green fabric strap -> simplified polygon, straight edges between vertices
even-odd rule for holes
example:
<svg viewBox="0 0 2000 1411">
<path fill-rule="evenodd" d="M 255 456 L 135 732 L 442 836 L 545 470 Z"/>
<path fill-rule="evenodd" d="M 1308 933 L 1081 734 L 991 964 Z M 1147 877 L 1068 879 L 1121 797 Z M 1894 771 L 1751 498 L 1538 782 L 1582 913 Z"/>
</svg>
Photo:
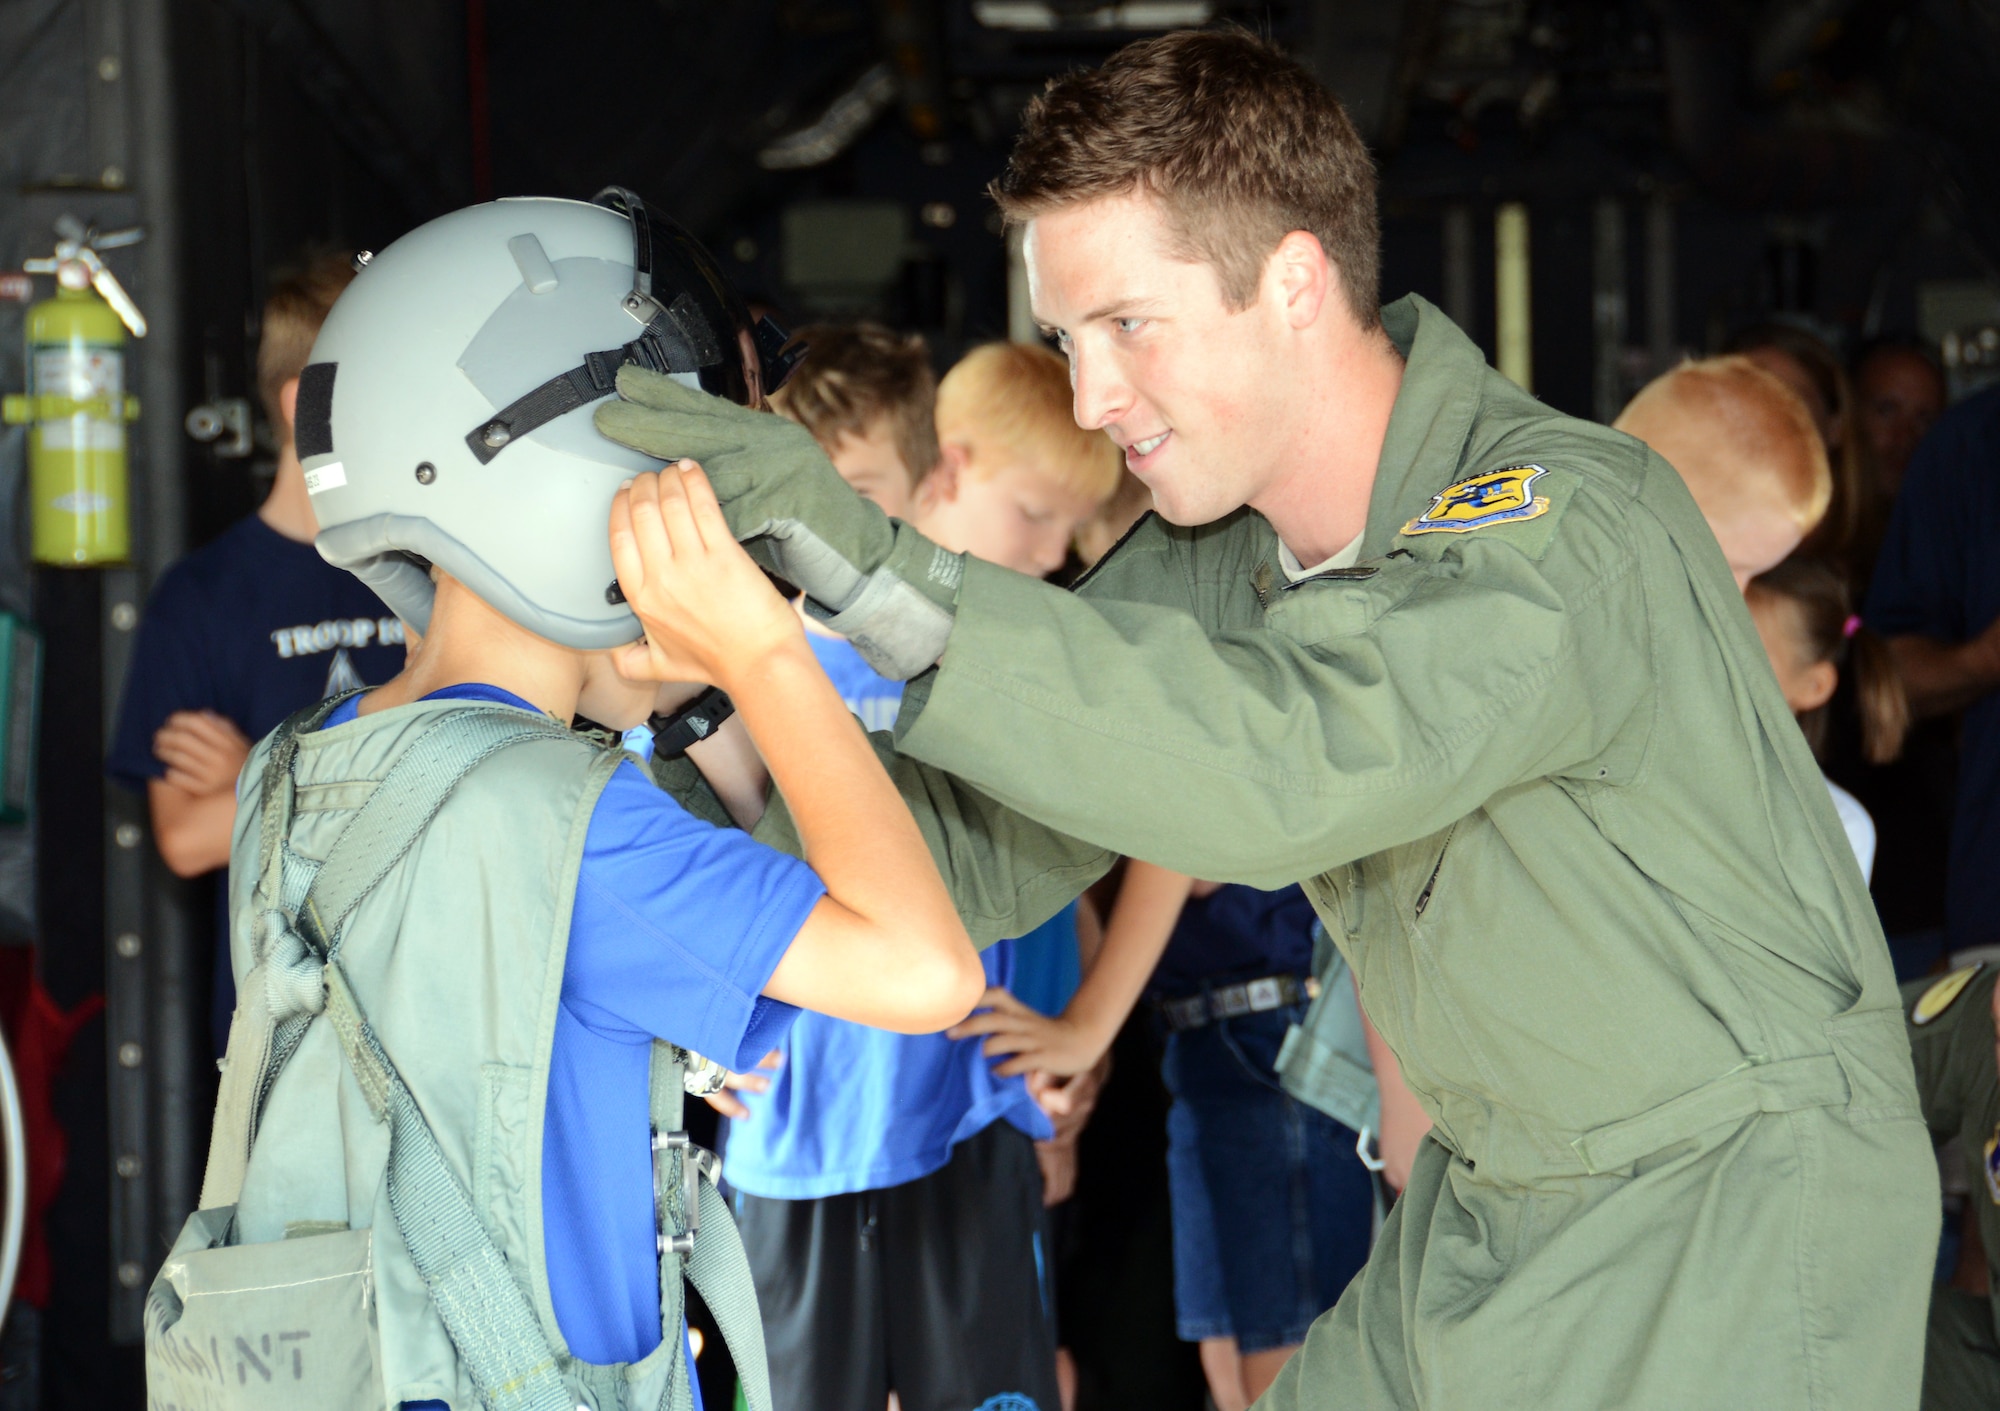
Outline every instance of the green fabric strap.
<svg viewBox="0 0 2000 1411">
<path fill-rule="evenodd" d="M 504 705 L 445 714 L 406 748 L 339 837 L 320 867 L 298 912 L 302 932 L 331 955 L 337 952 L 340 929 L 358 904 L 414 845 L 460 780 L 487 757 L 508 746 L 534 739 L 569 739 L 571 733 L 550 721 Z"/>
<path fill-rule="evenodd" d="M 367 895 L 412 848 L 462 777 L 497 751 L 534 738 L 569 738 L 561 727 L 509 708 L 470 709 L 445 716 L 407 747 L 317 866 L 291 852 L 284 840 L 292 810 L 292 769 L 299 732 L 317 728 L 331 706 L 322 705 L 288 720 L 267 764 L 261 856 L 265 907 L 292 913 L 296 922 L 267 938 L 259 962 L 323 977 L 325 1011 L 370 1109 L 391 1128 L 386 1191 L 405 1244 L 471 1381 L 488 1411 L 571 1411 L 576 1405 L 540 1319 L 490 1237 L 417 1104 L 370 1026 L 337 960 L 344 924 Z M 750 1411 L 771 1411 L 768 1366 L 751 1273 L 734 1221 L 707 1168 L 696 1170 L 694 1222 L 688 1219 L 684 1180 L 690 1149 L 666 1144 L 656 1165 L 657 1216 L 662 1233 L 699 1231 L 686 1258 L 665 1250 L 660 1257 L 662 1333 L 675 1350 L 661 1411 L 692 1411 L 692 1393 L 681 1334 L 687 1279 L 701 1292 L 732 1354 Z M 650 1078 L 654 1134 L 680 1133 L 684 1100 L 682 1052 L 656 1041 Z M 310 1001 L 277 1016 L 255 1091 L 260 1104 L 318 1010 Z M 290 981 L 291 992 L 308 989 L 303 973 Z"/>
<path fill-rule="evenodd" d="M 294 914 L 293 929 L 313 953 L 291 956 L 294 986 L 301 990 L 318 991 L 317 962 L 336 954 L 342 925 L 363 898 L 413 846 L 457 784 L 474 767 L 500 749 L 535 738 L 567 738 L 568 732 L 548 721 L 505 706 L 472 707 L 442 716 L 405 749 L 317 866 L 291 852 L 281 832 L 272 842 L 272 820 L 280 817 L 289 828 L 299 734 L 316 730 L 339 701 L 296 714 L 283 728 L 266 765 L 262 840 L 266 904 Z M 257 1120 L 273 1083 L 316 1015 L 309 1001 L 271 1016 L 272 1029 L 250 1115 L 249 1144 L 254 1144 Z M 268 950 L 257 958 L 268 966 L 274 961 Z M 302 900 L 293 894 L 300 884 L 307 884 Z"/>
<path fill-rule="evenodd" d="M 704 1171 L 699 1182 L 699 1232 L 685 1274 L 701 1294 L 730 1350 L 749 1411 L 773 1411 L 767 1355 L 752 1273 L 732 1213 L 713 1180 Z"/>
<path fill-rule="evenodd" d="M 315 874 L 297 913 L 297 930 L 324 966 L 326 1011 L 370 1108 L 391 1127 L 386 1178 L 390 1204 L 406 1246 L 468 1375 L 489 1411 L 573 1411 L 575 1403 L 558 1371 L 556 1355 L 535 1312 L 479 1218 L 413 1098 L 372 1032 L 337 961 L 341 926 L 364 897 L 413 846 L 460 780 L 487 757 L 507 746 L 538 738 L 567 738 L 563 729 L 509 708 L 445 715 L 406 749 L 342 833 Z M 272 1055 L 279 1066 L 297 1044 L 294 1036 Z M 284 1022 L 302 1032 L 313 1016 L 300 1014 Z"/>
<path fill-rule="evenodd" d="M 386 1180 L 390 1204 L 412 1262 L 422 1279 L 459 1357 L 488 1411 L 574 1411 L 576 1404 L 558 1370 L 557 1357 L 536 1314 L 474 1210 L 469 1195 L 447 1161 L 419 1108 L 367 1023 L 336 960 L 326 962 L 327 1014 L 370 1107 L 390 1127 Z"/>
<path fill-rule="evenodd" d="M 752 1274 L 732 1215 L 707 1167 L 697 1167 L 694 1245 L 685 1260 L 666 1249 L 660 1254 L 660 1286 L 663 1336 L 680 1348 L 680 1327 L 684 1312 L 684 1278 L 698 1289 L 729 1349 L 749 1411 L 772 1411 L 768 1362 Z M 664 1133 L 683 1131 L 685 1053 L 672 1044 L 654 1042 L 651 1069 L 651 1117 L 656 1143 Z M 685 1200 L 688 1147 L 655 1148 L 657 1228 L 666 1236 L 689 1229 Z M 679 1351 L 661 1411 L 688 1411 L 692 1404 L 684 1356 Z"/>
</svg>

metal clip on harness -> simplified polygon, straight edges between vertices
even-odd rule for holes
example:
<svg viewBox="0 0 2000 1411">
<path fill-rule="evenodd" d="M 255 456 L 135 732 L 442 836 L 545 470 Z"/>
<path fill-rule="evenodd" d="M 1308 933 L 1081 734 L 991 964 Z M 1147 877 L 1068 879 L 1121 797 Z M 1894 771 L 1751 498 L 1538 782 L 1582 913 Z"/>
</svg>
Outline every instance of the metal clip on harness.
<svg viewBox="0 0 2000 1411">
<path fill-rule="evenodd" d="M 657 1241 L 658 1253 L 663 1257 L 671 1251 L 685 1260 L 692 1255 L 699 1227 L 699 1209 L 700 1181 L 704 1174 L 714 1183 L 720 1180 L 721 1162 L 714 1152 L 693 1143 L 687 1130 L 654 1133 L 652 1141 L 656 1188 L 658 1184 L 657 1165 L 661 1151 L 682 1151 L 681 1194 L 685 1227 L 676 1233 L 668 1234 L 663 1211 Z"/>
</svg>

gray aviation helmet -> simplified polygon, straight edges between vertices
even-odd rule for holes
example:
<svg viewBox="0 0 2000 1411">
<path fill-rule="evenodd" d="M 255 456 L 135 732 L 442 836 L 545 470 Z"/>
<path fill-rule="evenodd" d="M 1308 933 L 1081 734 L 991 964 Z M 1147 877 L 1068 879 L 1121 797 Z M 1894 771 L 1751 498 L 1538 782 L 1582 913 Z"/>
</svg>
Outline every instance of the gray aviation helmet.
<svg viewBox="0 0 2000 1411">
<path fill-rule="evenodd" d="M 623 188 L 609 188 L 592 203 L 548 198 L 502 199 L 431 220 L 372 257 L 333 305 L 300 379 L 294 436 L 318 522 L 320 555 L 364 579 L 396 614 L 421 631 L 427 629 L 434 592 L 427 566 L 446 570 L 515 622 L 558 643 L 585 650 L 618 646 L 642 634 L 615 583 L 606 534 L 611 500 L 623 479 L 661 464 L 602 437 L 592 425 L 590 404 L 614 393 L 617 368 L 631 361 L 742 405 L 777 387 L 796 355 L 781 353 L 786 337 L 769 319 L 757 324 L 701 244 Z"/>
</svg>

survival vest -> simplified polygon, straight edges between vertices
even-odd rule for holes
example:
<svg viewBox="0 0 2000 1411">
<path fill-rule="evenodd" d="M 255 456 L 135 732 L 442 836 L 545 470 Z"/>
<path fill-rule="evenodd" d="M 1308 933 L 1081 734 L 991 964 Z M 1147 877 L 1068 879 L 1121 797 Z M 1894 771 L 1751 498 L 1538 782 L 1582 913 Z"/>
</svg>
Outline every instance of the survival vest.
<svg viewBox="0 0 2000 1411">
<path fill-rule="evenodd" d="M 662 1313 L 661 1346 L 637 1363 L 597 1366 L 570 1357 L 557 1328 L 544 1263 L 541 1183 L 543 1116 L 573 898 L 591 811 L 622 754 L 520 709 L 452 701 L 421 702 L 321 731 L 332 700 L 295 715 L 254 752 L 243 776 L 232 856 L 232 935 L 241 983 L 227 1051 L 202 1199 L 148 1292 L 145 1327 L 150 1407 L 340 1411 L 431 1399 L 494 1411 L 685 1411 L 692 1403 L 682 1332 L 685 1279 L 693 1282 L 723 1328 L 752 1411 L 769 1411 L 768 1371 L 749 1267 L 706 1154 L 680 1128 L 686 1051 L 654 1043 L 650 1098 Z"/>
</svg>

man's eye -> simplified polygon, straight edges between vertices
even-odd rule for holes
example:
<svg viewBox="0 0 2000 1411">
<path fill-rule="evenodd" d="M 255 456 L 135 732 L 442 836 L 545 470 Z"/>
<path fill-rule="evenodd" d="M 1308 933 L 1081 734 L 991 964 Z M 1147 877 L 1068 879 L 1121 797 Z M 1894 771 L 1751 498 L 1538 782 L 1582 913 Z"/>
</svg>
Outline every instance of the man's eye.
<svg viewBox="0 0 2000 1411">
<path fill-rule="evenodd" d="M 1137 331 L 1148 321 L 1142 318 L 1122 318 L 1115 321 L 1118 329 L 1121 333 L 1131 334 Z"/>
<path fill-rule="evenodd" d="M 1044 330 L 1044 336 L 1054 343 L 1057 350 L 1067 354 L 1070 350 L 1070 342 L 1069 335 L 1061 330 Z"/>
</svg>

